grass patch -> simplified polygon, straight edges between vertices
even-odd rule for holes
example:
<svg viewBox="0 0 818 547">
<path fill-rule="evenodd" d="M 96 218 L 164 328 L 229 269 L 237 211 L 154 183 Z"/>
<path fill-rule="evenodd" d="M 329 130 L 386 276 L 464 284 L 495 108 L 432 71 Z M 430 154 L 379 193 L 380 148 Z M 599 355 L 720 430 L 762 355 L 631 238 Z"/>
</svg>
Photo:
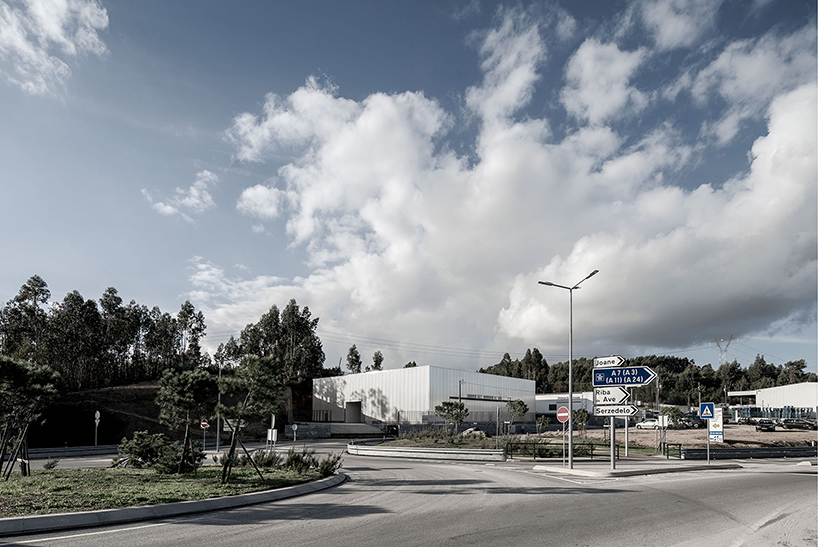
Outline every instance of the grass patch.
<svg viewBox="0 0 818 547">
<path fill-rule="evenodd" d="M 15 473 L 8 481 L 0 481 L 0 514 L 4 517 L 96 510 L 148 505 L 235 495 L 285 487 L 309 482 L 319 478 L 318 472 L 314 470 L 301 474 L 288 470 L 267 470 L 263 481 L 253 469 L 232 469 L 230 483 L 226 485 L 219 484 L 221 467 L 201 467 L 195 474 L 179 475 L 162 475 L 151 469 L 110 469 L 67 469 L 37 470 L 27 478 Z"/>
</svg>

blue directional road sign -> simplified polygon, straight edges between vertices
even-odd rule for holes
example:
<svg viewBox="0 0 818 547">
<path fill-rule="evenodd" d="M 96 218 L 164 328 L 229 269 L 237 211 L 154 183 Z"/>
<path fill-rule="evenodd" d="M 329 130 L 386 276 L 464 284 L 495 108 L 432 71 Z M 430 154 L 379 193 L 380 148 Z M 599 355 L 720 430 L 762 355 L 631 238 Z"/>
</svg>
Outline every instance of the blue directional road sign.
<svg viewBox="0 0 818 547">
<path fill-rule="evenodd" d="M 651 368 L 643 366 L 637 366 L 633 367 L 622 367 L 600 368 L 593 369 L 593 387 L 620 386 L 629 386 L 634 387 L 646 385 L 653 381 L 657 375 Z"/>
<path fill-rule="evenodd" d="M 712 401 L 707 403 L 700 403 L 700 409 L 699 414 L 701 419 L 713 419 L 715 414 L 715 405 Z"/>
</svg>

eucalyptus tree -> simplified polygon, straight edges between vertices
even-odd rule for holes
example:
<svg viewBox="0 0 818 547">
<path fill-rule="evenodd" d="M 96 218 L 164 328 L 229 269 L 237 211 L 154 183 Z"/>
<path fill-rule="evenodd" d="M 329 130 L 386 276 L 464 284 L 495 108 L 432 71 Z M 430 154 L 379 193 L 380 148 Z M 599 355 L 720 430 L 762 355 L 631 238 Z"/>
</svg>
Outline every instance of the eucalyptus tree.
<svg viewBox="0 0 818 547">
<path fill-rule="evenodd" d="M 371 366 L 367 366 L 366 369 L 367 372 L 372 371 L 378 371 L 383 370 L 382 366 L 384 359 L 382 352 L 378 349 L 373 355 L 373 363 Z"/>
<path fill-rule="evenodd" d="M 47 315 L 43 307 L 47 304 L 50 297 L 50 292 L 45 281 L 35 274 L 21 287 L 17 295 L 6 304 L 0 312 L 0 353 L 12 358 L 32 361 L 37 359 L 41 356 L 43 348 L 43 341 L 47 328 Z"/>
<path fill-rule="evenodd" d="M 355 344 L 354 344 L 349 348 L 346 360 L 346 366 L 349 371 L 353 374 L 357 374 L 361 373 L 362 369 L 362 363 L 360 354 Z"/>
</svg>

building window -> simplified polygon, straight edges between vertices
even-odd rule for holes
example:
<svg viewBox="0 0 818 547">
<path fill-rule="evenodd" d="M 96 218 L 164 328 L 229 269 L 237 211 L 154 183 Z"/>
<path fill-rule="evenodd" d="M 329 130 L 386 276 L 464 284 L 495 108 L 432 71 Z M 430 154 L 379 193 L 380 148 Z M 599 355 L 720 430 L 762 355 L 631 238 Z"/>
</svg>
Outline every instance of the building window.
<svg viewBox="0 0 818 547">
<path fill-rule="evenodd" d="M 549 410 L 554 411 L 558 410 L 557 409 L 557 404 L 549 404 Z"/>
</svg>

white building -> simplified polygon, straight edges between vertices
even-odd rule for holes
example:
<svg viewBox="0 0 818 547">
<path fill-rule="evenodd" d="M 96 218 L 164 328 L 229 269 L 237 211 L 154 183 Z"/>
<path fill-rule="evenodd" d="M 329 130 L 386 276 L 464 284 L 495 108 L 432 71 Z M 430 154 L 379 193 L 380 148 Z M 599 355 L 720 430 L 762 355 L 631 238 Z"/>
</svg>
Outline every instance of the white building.
<svg viewBox="0 0 818 547">
<path fill-rule="evenodd" d="M 736 405 L 733 409 L 752 410 L 750 414 L 754 416 L 785 417 L 806 417 L 818 415 L 818 382 L 805 382 L 801 383 L 746 391 L 728 391 L 728 397 L 755 399 L 754 405 Z"/>
<path fill-rule="evenodd" d="M 408 368 L 378 371 L 313 380 L 313 422 L 326 422 L 408 424 L 438 423 L 443 420 L 434 414 L 434 407 L 445 401 L 462 401 L 470 413 L 465 423 L 495 423 L 499 412 L 500 421 L 508 421 L 507 401 L 520 399 L 527 405 L 529 412 L 522 418 L 513 421 L 532 423 L 535 419 L 535 381 L 450 369 L 433 366 L 420 366 Z"/>
<path fill-rule="evenodd" d="M 568 407 L 568 393 L 550 393 L 546 394 L 536 394 L 536 411 L 537 415 L 543 415 L 555 418 L 558 408 L 564 406 Z M 594 408 L 594 398 L 593 391 L 588 392 L 573 392 L 573 410 L 577 410 L 583 408 L 588 411 L 589 414 L 593 416 Z"/>
</svg>

